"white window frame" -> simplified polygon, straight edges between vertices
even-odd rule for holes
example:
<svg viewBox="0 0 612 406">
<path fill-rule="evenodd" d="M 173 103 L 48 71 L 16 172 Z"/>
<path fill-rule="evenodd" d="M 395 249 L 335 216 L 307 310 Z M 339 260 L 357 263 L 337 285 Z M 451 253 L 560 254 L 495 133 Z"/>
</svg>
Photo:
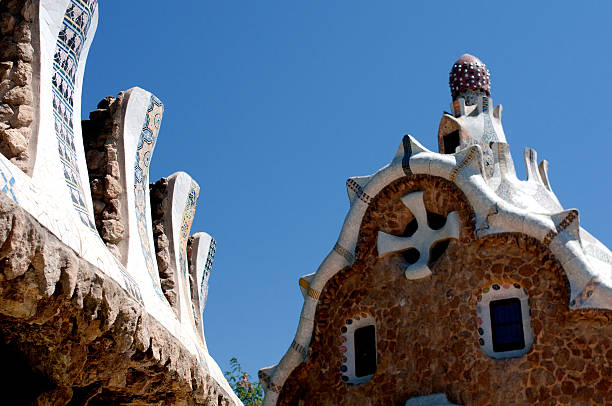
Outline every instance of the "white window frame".
<svg viewBox="0 0 612 406">
<path fill-rule="evenodd" d="M 375 375 L 373 374 L 361 377 L 357 377 L 355 373 L 355 364 L 356 360 L 355 355 L 354 338 L 354 334 L 357 329 L 373 325 L 375 330 L 376 349 L 377 347 L 377 332 L 375 320 L 372 316 L 366 313 L 361 313 L 356 316 L 347 318 L 341 332 L 341 339 L 342 343 L 340 347 L 341 357 L 342 362 L 341 367 L 341 371 L 342 379 L 345 384 L 354 385 L 360 384 L 368 381 Z M 376 363 L 378 360 L 377 353 L 376 355 Z"/>
<path fill-rule="evenodd" d="M 482 289 L 480 293 L 481 296 L 476 307 L 477 317 L 477 324 L 479 343 L 483 351 L 490 357 L 496 359 L 500 359 L 520 357 L 528 353 L 532 346 L 534 337 L 531 325 L 531 313 L 528 293 L 526 289 L 516 282 L 507 282 L 495 282 Z M 515 298 L 520 299 L 524 341 L 525 345 L 523 349 L 497 352 L 493 349 L 492 322 L 490 312 L 490 302 L 501 300 Z"/>
</svg>

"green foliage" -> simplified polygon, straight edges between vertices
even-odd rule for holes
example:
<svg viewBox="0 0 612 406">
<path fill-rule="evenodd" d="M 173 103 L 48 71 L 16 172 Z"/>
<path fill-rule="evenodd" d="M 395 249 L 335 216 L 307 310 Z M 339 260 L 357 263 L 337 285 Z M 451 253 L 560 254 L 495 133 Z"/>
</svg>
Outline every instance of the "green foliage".
<svg viewBox="0 0 612 406">
<path fill-rule="evenodd" d="M 243 371 L 241 366 L 237 359 L 234 357 L 230 359 L 231 369 L 230 371 L 226 371 L 224 374 L 230 385 L 238 397 L 244 404 L 246 406 L 261 406 L 263 403 L 263 398 L 264 392 L 260 382 L 251 382 L 249 379 L 250 377 L 247 372 Z"/>
</svg>

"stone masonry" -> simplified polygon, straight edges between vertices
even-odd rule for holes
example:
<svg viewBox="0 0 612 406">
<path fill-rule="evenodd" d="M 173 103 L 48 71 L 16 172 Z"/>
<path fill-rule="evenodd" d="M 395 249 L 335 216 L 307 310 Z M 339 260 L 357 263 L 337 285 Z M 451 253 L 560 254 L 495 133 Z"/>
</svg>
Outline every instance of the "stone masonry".
<svg viewBox="0 0 612 406">
<path fill-rule="evenodd" d="M 61 405 L 147 404 L 232 405 L 226 393 L 208 374 L 194 357 L 128 293 L 92 265 L 82 259 L 7 197 L 0 193 L 0 354 L 5 361 L 18 360 L 18 364 L 1 369 L 0 387 L 4 400 L 16 404 Z M 26 385 L 28 390 L 15 390 Z"/>
<path fill-rule="evenodd" d="M 169 240 L 165 231 L 163 217 L 168 205 L 168 179 L 162 178 L 154 183 L 150 183 L 150 191 L 151 211 L 153 230 L 153 236 L 160 280 L 162 291 L 173 309 L 178 315 L 178 288 L 175 283 L 177 276 L 173 273 L 177 272 L 170 265 Z"/>
<path fill-rule="evenodd" d="M 330 279 L 321 293 L 315 317 L 315 327 L 307 359 L 294 370 L 284 384 L 278 401 L 278 405 L 403 405 L 408 398 L 435 393 L 445 393 L 452 403 L 464 405 L 612 405 L 612 311 L 599 309 L 569 310 L 569 282 L 559 263 L 547 248 L 538 241 L 522 234 L 509 233 L 474 239 L 473 212 L 464 195 L 455 185 L 443 179 L 424 175 L 413 175 L 391 183 L 376 196 L 367 211 L 360 230 L 355 263 L 343 269 Z M 503 282 L 518 283 L 528 290 L 535 341 L 526 357 L 492 360 L 480 349 L 476 307 L 484 287 Z M 428 211 L 445 216 L 457 210 L 462 225 L 459 239 L 451 241 L 442 255 L 429 266 L 434 275 L 418 280 L 407 280 L 404 274 L 406 259 L 399 253 L 378 258 L 376 240 L 378 230 L 401 236 L 414 218 L 400 198 L 416 190 L 425 190 L 425 205 Z M 376 320 L 377 352 L 377 371 L 370 381 L 354 386 L 345 384 L 341 379 L 341 329 L 347 318 L 357 318 L 365 313 L 371 314 Z"/>
<path fill-rule="evenodd" d="M 35 120 L 35 110 L 33 106 L 33 92 L 34 86 L 32 73 L 35 57 L 32 42 L 32 34 L 34 23 L 34 8 L 31 0 L 9 0 L 0 2 L 0 152 L 27 173 L 29 166 L 29 146 L 32 133 L 32 125 Z"/>
<path fill-rule="evenodd" d="M 122 213 L 120 197 L 123 189 L 120 179 L 120 171 L 118 159 L 118 146 L 120 134 L 120 111 L 124 95 L 122 91 L 116 99 L 109 96 L 105 98 L 98 104 L 97 109 L 90 113 L 89 120 L 82 121 L 83 137 L 94 211 L 96 227 L 102 238 L 113 254 L 121 260 L 121 253 L 118 247 L 119 242 L 124 238 L 126 215 Z"/>
</svg>

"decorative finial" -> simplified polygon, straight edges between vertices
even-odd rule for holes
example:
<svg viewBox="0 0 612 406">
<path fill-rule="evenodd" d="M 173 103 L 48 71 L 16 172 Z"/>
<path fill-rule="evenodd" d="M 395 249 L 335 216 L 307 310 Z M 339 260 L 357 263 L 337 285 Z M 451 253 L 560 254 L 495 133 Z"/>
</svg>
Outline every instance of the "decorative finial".
<svg viewBox="0 0 612 406">
<path fill-rule="evenodd" d="M 453 100 L 466 94 L 468 96 L 475 93 L 490 96 L 490 74 L 484 63 L 474 56 L 469 54 L 463 54 L 454 64 L 451 70 L 449 78 L 449 83 Z M 470 104 L 467 100 L 473 97 L 465 97 L 467 106 Z"/>
</svg>

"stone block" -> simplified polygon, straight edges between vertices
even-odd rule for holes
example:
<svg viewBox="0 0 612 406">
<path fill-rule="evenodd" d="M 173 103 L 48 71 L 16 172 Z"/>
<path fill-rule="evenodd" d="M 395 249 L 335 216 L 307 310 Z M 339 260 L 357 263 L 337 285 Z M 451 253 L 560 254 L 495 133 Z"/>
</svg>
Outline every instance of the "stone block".
<svg viewBox="0 0 612 406">
<path fill-rule="evenodd" d="M 32 80 L 32 69 L 31 64 L 21 61 L 17 61 L 17 64 L 13 73 L 12 79 L 16 86 L 23 86 L 30 85 Z"/>
<path fill-rule="evenodd" d="M 31 36 L 31 30 L 30 25 L 27 21 L 23 21 L 16 25 L 13 34 L 13 38 L 15 42 L 31 43 Z"/>
<path fill-rule="evenodd" d="M 16 53 L 17 57 L 23 61 L 28 62 L 32 62 L 33 58 L 34 50 L 31 44 L 29 43 L 19 43 L 17 44 L 16 45 Z"/>
<path fill-rule="evenodd" d="M 23 127 L 28 126 L 32 123 L 34 114 L 34 108 L 28 105 L 19 105 L 16 110 L 14 118 L 13 123 L 16 127 Z"/>
<path fill-rule="evenodd" d="M 18 129 L 11 128 L 11 129 L 2 130 L 0 133 L 0 148 L 2 149 L 2 153 L 9 157 L 12 157 L 19 154 L 27 149 L 29 142 L 30 129 L 24 129 L 26 128 Z"/>
<path fill-rule="evenodd" d="M 14 105 L 31 104 L 33 100 L 32 89 L 26 86 L 17 86 L 7 91 L 3 97 L 3 101 Z"/>
</svg>

